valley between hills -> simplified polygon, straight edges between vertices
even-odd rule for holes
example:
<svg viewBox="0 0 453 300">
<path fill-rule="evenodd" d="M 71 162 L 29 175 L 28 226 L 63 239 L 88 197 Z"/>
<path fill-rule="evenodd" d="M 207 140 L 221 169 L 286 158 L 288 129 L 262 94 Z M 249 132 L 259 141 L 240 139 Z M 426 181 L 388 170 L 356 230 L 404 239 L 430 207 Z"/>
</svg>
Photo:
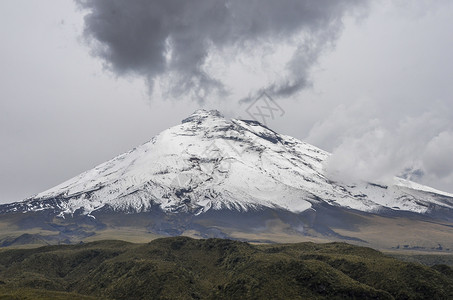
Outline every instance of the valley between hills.
<svg viewBox="0 0 453 300">
<path fill-rule="evenodd" d="M 287 219 L 276 214 L 271 217 L 265 215 L 261 221 L 251 220 L 252 227 L 243 221 L 246 217 L 226 219 L 222 221 L 219 217 L 203 215 L 181 224 L 181 214 L 174 216 L 174 220 L 167 215 L 165 221 L 160 220 L 157 227 L 148 214 L 98 214 L 95 220 L 83 217 L 84 223 L 77 218 L 73 219 L 50 218 L 47 222 L 33 220 L 33 224 L 26 224 L 33 214 L 12 214 L 4 216 L 0 219 L 0 246 L 11 248 L 35 247 L 60 244 L 72 244 L 105 240 L 119 240 L 136 243 L 145 243 L 157 238 L 169 236 L 168 227 L 183 228 L 177 235 L 195 238 L 224 238 L 261 244 L 308 242 L 323 243 L 337 241 L 373 248 L 382 251 L 431 253 L 453 253 L 453 222 L 409 216 L 382 216 L 344 209 L 342 214 L 333 215 L 323 214 L 309 224 L 304 224 L 303 232 L 293 227 Z"/>
</svg>

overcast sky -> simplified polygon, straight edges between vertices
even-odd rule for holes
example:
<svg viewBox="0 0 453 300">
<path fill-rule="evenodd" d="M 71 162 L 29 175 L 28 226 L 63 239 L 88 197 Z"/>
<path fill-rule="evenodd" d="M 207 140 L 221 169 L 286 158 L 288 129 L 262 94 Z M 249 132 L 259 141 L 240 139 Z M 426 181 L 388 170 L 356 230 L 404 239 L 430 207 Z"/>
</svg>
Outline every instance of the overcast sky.
<svg viewBox="0 0 453 300">
<path fill-rule="evenodd" d="M 113 1 L 10 0 L 0 2 L 0 159 L 0 203 L 18 201 L 49 188 L 117 155 L 149 140 L 161 131 L 178 123 L 198 108 L 219 109 L 225 116 L 248 118 L 247 109 L 262 91 L 266 91 L 284 111 L 266 124 L 279 132 L 299 138 L 334 153 L 326 168 L 333 178 L 349 183 L 360 179 L 385 182 L 395 175 L 410 176 L 413 180 L 453 193 L 453 5 L 451 1 L 352 1 L 267 0 Z"/>
</svg>

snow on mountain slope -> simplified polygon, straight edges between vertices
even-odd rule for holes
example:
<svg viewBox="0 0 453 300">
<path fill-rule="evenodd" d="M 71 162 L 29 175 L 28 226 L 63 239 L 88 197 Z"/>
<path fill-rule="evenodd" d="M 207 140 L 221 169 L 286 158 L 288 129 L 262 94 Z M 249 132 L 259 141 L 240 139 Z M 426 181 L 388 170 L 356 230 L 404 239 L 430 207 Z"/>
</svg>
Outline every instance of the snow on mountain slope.
<svg viewBox="0 0 453 300">
<path fill-rule="evenodd" d="M 263 207 L 278 208 L 298 213 L 304 211 L 321 202 L 368 212 L 376 212 L 386 209 L 426 213 L 435 207 L 453 209 L 453 195 L 442 192 L 398 178 L 392 186 L 385 186 L 363 182 L 352 186 L 333 182 L 326 177 L 323 164 L 330 154 L 320 149 L 291 137 L 278 134 L 257 122 L 224 118 L 218 111 L 198 110 L 180 124 L 164 131 L 148 142 L 44 192 L 22 202 L 4 205 L 2 211 L 31 211 L 53 209 L 63 216 L 78 211 L 87 214 L 107 206 L 115 210 L 127 212 L 137 212 L 148 211 L 157 205 L 166 212 L 188 212 L 199 214 L 209 210 L 230 209 L 242 211 Z"/>
</svg>

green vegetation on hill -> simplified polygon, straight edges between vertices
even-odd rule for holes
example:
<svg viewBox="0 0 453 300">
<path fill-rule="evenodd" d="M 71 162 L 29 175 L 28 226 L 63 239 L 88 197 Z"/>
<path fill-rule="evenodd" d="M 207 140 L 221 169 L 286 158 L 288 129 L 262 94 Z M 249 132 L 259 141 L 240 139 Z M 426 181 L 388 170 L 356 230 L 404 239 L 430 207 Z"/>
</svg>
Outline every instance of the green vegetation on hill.
<svg viewBox="0 0 453 300">
<path fill-rule="evenodd" d="M 312 243 L 255 245 L 231 240 L 217 239 L 197 240 L 185 237 L 155 239 L 147 244 L 135 244 L 118 241 L 102 241 L 76 245 L 49 246 L 33 249 L 2 250 L 0 257 L 0 299 L 80 299 L 92 297 L 110 299 L 453 299 L 453 269 L 445 265 L 427 266 L 398 260 L 371 249 L 342 243 L 316 244 Z"/>
</svg>

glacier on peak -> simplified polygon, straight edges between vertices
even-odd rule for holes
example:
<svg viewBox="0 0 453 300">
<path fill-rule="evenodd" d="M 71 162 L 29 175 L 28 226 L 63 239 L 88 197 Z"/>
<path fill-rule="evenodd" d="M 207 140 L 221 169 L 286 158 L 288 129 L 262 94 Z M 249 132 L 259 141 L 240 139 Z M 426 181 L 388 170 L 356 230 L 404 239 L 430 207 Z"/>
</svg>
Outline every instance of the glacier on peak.
<svg viewBox="0 0 453 300">
<path fill-rule="evenodd" d="M 217 110 L 200 110 L 196 111 L 180 124 L 163 131 L 150 141 L 93 168 L 50 189 L 21 202 L 0 206 L 0 211 L 33 211 L 51 209 L 62 215 L 80 212 L 88 215 L 98 210 L 108 208 L 116 211 L 131 212 L 145 212 L 158 208 L 167 213 L 187 212 L 197 215 L 208 211 L 225 209 L 239 211 L 258 210 L 264 208 L 278 209 L 298 213 L 313 209 L 320 203 L 368 212 L 391 211 L 405 211 L 417 213 L 428 213 L 437 209 L 453 209 L 453 196 L 397 177 L 393 185 L 385 186 L 364 182 L 354 185 L 347 185 L 332 181 L 326 176 L 323 163 L 331 154 L 316 147 L 289 136 L 281 135 L 255 121 L 227 119 Z"/>
<path fill-rule="evenodd" d="M 187 118 L 182 120 L 182 123 L 192 122 L 194 121 L 201 122 L 205 119 L 212 117 L 224 118 L 224 116 L 217 110 L 212 110 L 198 109 Z"/>
</svg>

